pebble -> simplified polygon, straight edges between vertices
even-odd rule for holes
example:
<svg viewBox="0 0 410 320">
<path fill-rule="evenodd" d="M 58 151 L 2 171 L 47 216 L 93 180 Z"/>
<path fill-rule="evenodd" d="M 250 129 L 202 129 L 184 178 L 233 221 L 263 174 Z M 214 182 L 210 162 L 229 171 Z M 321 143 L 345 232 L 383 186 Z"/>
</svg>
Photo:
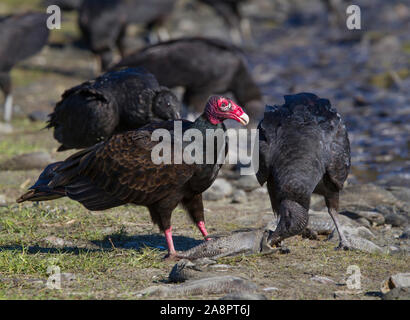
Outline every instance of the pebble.
<svg viewBox="0 0 410 320">
<path fill-rule="evenodd" d="M 335 281 L 327 277 L 321 276 L 312 276 L 314 277 L 310 278 L 311 281 L 315 281 L 323 284 L 332 284 L 336 283 Z"/>
<path fill-rule="evenodd" d="M 248 192 L 252 191 L 260 187 L 260 185 L 256 178 L 256 176 L 252 175 L 245 175 L 247 176 L 242 176 L 237 180 L 236 184 L 237 188 L 242 189 Z"/>
<path fill-rule="evenodd" d="M 70 241 L 68 241 L 61 238 L 59 238 L 55 236 L 49 236 L 45 238 L 44 237 L 43 241 L 47 242 L 47 243 L 57 247 L 62 247 L 71 246 L 74 244 Z"/>
<path fill-rule="evenodd" d="M 370 226 L 370 222 L 376 225 L 381 225 L 385 223 L 385 219 L 383 215 L 380 213 L 372 211 L 358 211 L 354 212 L 350 211 L 344 211 L 340 213 L 352 219 L 357 219 L 359 223 L 360 223 L 366 226 Z M 367 220 L 369 223 L 364 222 L 363 219 Z"/>
<path fill-rule="evenodd" d="M 405 217 L 401 215 L 393 213 L 392 213 L 385 215 L 385 223 L 388 224 L 392 225 L 394 227 L 401 227 L 406 225 L 407 223 L 408 225 L 408 219 Z"/>
<path fill-rule="evenodd" d="M 7 206 L 6 197 L 5 195 L 1 194 L 0 195 L 0 207 L 4 207 Z"/>
<path fill-rule="evenodd" d="M 410 188 L 406 188 L 402 187 L 392 186 L 393 187 L 388 187 L 387 190 L 388 190 L 398 199 L 405 202 L 410 202 Z"/>
<path fill-rule="evenodd" d="M 216 201 L 224 198 L 231 195 L 233 191 L 233 189 L 230 183 L 226 180 L 222 178 L 217 178 L 214 182 L 203 194 L 204 201 L 205 200 Z"/>
<path fill-rule="evenodd" d="M 259 187 L 255 189 L 250 193 L 251 198 L 252 197 L 256 197 L 256 198 L 260 196 L 264 196 L 268 194 L 268 192 L 266 188 L 262 187 Z"/>
</svg>

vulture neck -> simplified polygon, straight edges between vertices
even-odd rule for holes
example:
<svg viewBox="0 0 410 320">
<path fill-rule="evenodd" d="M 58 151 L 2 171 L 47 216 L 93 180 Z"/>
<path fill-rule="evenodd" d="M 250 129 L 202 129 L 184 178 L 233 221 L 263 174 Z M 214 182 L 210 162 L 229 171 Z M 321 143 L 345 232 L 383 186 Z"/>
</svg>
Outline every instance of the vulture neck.
<svg viewBox="0 0 410 320">
<path fill-rule="evenodd" d="M 194 128 L 200 130 L 200 131 L 205 133 L 206 129 L 222 129 L 225 131 L 226 129 L 222 122 L 220 122 L 216 124 L 211 123 L 211 122 L 205 114 L 203 114 L 197 118 L 193 124 L 191 128 Z"/>
</svg>

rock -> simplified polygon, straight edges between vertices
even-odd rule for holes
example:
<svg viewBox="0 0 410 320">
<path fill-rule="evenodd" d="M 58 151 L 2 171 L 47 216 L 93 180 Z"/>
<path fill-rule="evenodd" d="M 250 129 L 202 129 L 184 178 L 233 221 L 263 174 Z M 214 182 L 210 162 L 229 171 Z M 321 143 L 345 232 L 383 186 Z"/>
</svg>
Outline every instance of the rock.
<svg viewBox="0 0 410 320">
<path fill-rule="evenodd" d="M 9 134 L 13 132 L 13 129 L 12 125 L 8 124 L 9 123 L 4 123 L 0 122 L 0 134 Z"/>
<path fill-rule="evenodd" d="M 233 193 L 232 202 L 233 203 L 243 203 L 247 202 L 247 197 L 246 192 L 240 189 L 238 189 Z"/>
<path fill-rule="evenodd" d="M 76 278 L 75 274 L 71 273 L 62 273 L 60 274 L 61 278 L 61 281 L 64 282 L 71 282 L 75 280 Z"/>
<path fill-rule="evenodd" d="M 369 227 L 371 227 L 371 223 L 366 219 L 362 217 L 359 218 L 355 220 L 361 225 L 365 227 L 371 228 Z"/>
<path fill-rule="evenodd" d="M 182 296 L 210 295 L 246 292 L 255 292 L 258 288 L 256 284 L 246 279 L 240 277 L 227 275 L 228 276 L 220 276 L 188 281 L 181 284 L 153 286 L 140 291 L 137 293 L 137 297 L 146 296 L 173 297 Z"/>
<path fill-rule="evenodd" d="M 393 187 L 388 187 L 387 190 L 391 192 L 396 198 L 404 202 L 409 202 L 410 204 L 410 188 L 401 187 L 391 186 Z"/>
<path fill-rule="evenodd" d="M 337 283 L 333 280 L 327 277 L 321 276 L 313 276 L 313 277 L 309 279 L 312 281 L 318 282 L 324 284 L 334 284 Z"/>
<path fill-rule="evenodd" d="M 386 190 L 379 186 L 372 184 L 359 184 L 345 187 L 340 195 L 340 202 L 339 206 L 342 208 L 355 208 L 351 211 L 363 210 L 361 211 L 370 211 L 380 205 L 397 205 L 398 200 L 392 193 Z"/>
<path fill-rule="evenodd" d="M 258 181 L 257 180 L 255 175 L 244 175 L 246 176 L 242 176 L 236 181 L 235 186 L 236 184 L 237 188 L 242 189 L 248 192 L 260 187 L 260 185 Z"/>
<path fill-rule="evenodd" d="M 354 249 L 361 251 L 372 253 L 386 253 L 383 249 L 371 241 L 360 236 L 364 234 L 375 236 L 369 231 L 367 231 L 371 234 L 367 234 L 366 227 L 360 227 L 364 229 L 356 230 L 360 228 L 350 228 L 346 226 L 342 226 L 342 231 L 343 229 L 344 234 L 352 247 Z M 339 241 L 339 237 L 335 229 L 331 235 L 328 240 Z"/>
<path fill-rule="evenodd" d="M 385 219 L 384 216 L 380 213 L 372 211 L 358 211 L 354 212 L 350 211 L 343 211 L 339 213 L 352 219 L 357 220 L 358 220 L 359 223 L 362 222 L 361 224 L 368 226 L 370 226 L 371 225 L 367 225 L 360 219 L 365 219 L 369 222 L 376 225 L 380 225 L 385 223 Z"/>
<path fill-rule="evenodd" d="M 205 200 L 216 201 L 224 198 L 231 195 L 233 190 L 231 184 L 226 180 L 222 178 L 217 178 L 214 182 L 203 194 L 204 201 Z"/>
<path fill-rule="evenodd" d="M 279 291 L 279 288 L 275 287 L 265 287 L 267 288 L 263 288 L 263 292 L 264 291 L 268 292 Z"/>
<path fill-rule="evenodd" d="M 388 224 L 392 225 L 394 227 L 400 227 L 404 226 L 408 224 L 408 219 L 405 217 L 401 215 L 393 213 L 392 213 L 385 215 L 385 223 Z"/>
<path fill-rule="evenodd" d="M 0 207 L 6 207 L 7 205 L 6 196 L 1 194 L 0 195 Z"/>
<path fill-rule="evenodd" d="M 266 188 L 262 187 L 259 187 L 255 189 L 250 193 L 250 197 L 258 199 L 261 195 L 263 197 L 268 194 L 268 192 Z"/>
<path fill-rule="evenodd" d="M 367 239 L 374 239 L 377 237 L 367 228 L 362 226 L 358 227 L 353 227 L 345 225 L 342 225 L 342 229 L 344 233 L 350 236 L 359 237 Z M 335 229 L 329 238 L 329 240 L 332 240 L 334 236 L 338 239 L 337 231 L 336 233 Z"/>
<path fill-rule="evenodd" d="M 401 252 L 401 251 L 400 247 L 395 246 L 391 245 L 388 249 L 390 254 L 396 254 Z"/>
<path fill-rule="evenodd" d="M 39 169 L 43 169 L 49 164 L 55 161 L 48 153 L 44 152 L 36 152 L 32 153 L 29 153 L 16 156 L 4 162 L 0 165 L 0 169 L 5 170 L 26 170 Z"/>
<path fill-rule="evenodd" d="M 386 293 L 391 290 L 397 288 L 402 288 L 402 287 L 406 288 L 410 287 L 410 273 L 399 273 L 389 277 L 389 279 L 388 279 L 382 283 L 381 290 L 382 293 Z"/>
<path fill-rule="evenodd" d="M 49 236 L 43 239 L 43 241 L 45 241 L 47 243 L 57 247 L 64 247 L 71 246 L 74 244 L 70 241 L 64 240 L 64 239 L 53 236 Z"/>
<path fill-rule="evenodd" d="M 234 293 L 226 295 L 223 297 L 218 300 L 268 300 L 266 296 L 262 294 L 243 292 L 241 293 Z"/>
<path fill-rule="evenodd" d="M 410 288 L 408 287 L 401 287 L 399 288 L 395 288 L 382 295 L 382 300 L 410 300 Z"/>
</svg>

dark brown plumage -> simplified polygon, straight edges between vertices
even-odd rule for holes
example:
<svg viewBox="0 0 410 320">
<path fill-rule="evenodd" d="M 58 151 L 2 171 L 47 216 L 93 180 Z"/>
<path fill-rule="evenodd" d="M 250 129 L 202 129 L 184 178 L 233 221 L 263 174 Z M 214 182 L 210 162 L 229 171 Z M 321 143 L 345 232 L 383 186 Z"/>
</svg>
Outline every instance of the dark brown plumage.
<svg viewBox="0 0 410 320">
<path fill-rule="evenodd" d="M 10 76 L 10 72 L 17 63 L 37 53 L 44 47 L 47 42 L 49 34 L 49 30 L 46 25 L 47 15 L 42 13 L 27 12 L 29 13 L 12 15 L 0 18 L 0 88 L 3 92 L 5 96 L 4 113 L 4 118 L 6 122 L 11 121 L 13 100 L 12 97 L 12 85 Z"/>
<path fill-rule="evenodd" d="M 85 148 L 107 139 L 116 133 L 139 128 L 152 121 L 179 119 L 180 103 L 176 97 L 169 89 L 160 86 L 153 75 L 140 68 L 130 68 L 119 71 L 108 72 L 93 80 L 85 82 L 64 92 L 61 100 L 56 105 L 54 112 L 49 115 L 50 119 L 47 128 L 54 128 L 54 137 L 62 144 L 59 151 L 75 148 Z"/>
<path fill-rule="evenodd" d="M 273 244 L 278 244 L 284 239 L 302 232 L 308 223 L 308 213 L 311 194 L 315 192 L 324 196 L 329 213 L 333 219 L 340 237 L 339 248 L 349 249 L 349 244 L 342 232 L 336 217 L 339 200 L 339 194 L 348 175 L 350 164 L 350 146 L 347 132 L 343 120 L 327 99 L 319 99 L 316 95 L 309 93 L 285 96 L 285 105 L 278 107 L 267 107 L 264 118 L 259 125 L 259 170 L 257 174 L 258 181 L 263 185 L 266 181 L 273 210 L 278 214 L 280 219 L 277 228 L 269 235 L 268 240 Z"/>
<path fill-rule="evenodd" d="M 153 148 L 158 144 L 150 138 L 155 129 L 168 129 L 174 142 L 179 138 L 174 136 L 174 121 L 152 123 L 140 129 L 118 134 L 108 140 L 73 155 L 62 162 L 58 162 L 50 165 L 45 169 L 34 186 L 17 200 L 18 202 L 48 200 L 66 196 L 81 203 L 90 210 L 102 210 L 128 203 L 146 206 L 149 210 L 152 220 L 165 233 L 171 257 L 176 254 L 173 244 L 171 229 L 171 214 L 179 203 L 183 205 L 204 236 L 208 237 L 204 224 L 204 214 L 201 194 L 213 183 L 221 166 L 220 162 L 215 161 L 219 152 L 214 152 L 214 163 L 192 164 L 159 163 L 153 162 Z M 221 134 L 226 130 L 222 122 L 229 117 L 247 125 L 249 119 L 242 109 L 230 100 L 223 97 L 210 97 L 204 112 L 195 122 L 182 121 L 183 133 L 188 129 L 198 129 L 203 135 L 203 146 L 208 148 L 205 133 L 208 129 L 222 129 Z M 209 149 L 204 149 L 201 155 L 204 160 Z M 211 140 L 209 142 L 215 145 L 217 141 Z"/>
<path fill-rule="evenodd" d="M 117 64 L 113 69 L 118 69 L 122 67 L 143 67 L 155 75 L 160 84 L 171 88 L 179 86 L 185 86 L 184 103 L 199 112 L 209 96 L 213 94 L 223 94 L 227 92 L 232 92 L 239 104 L 245 107 L 250 116 L 254 120 L 262 118 L 263 110 L 261 93 L 249 72 L 240 50 L 234 46 L 221 40 L 204 38 L 184 38 L 165 42 L 148 47 L 126 57 Z"/>
</svg>

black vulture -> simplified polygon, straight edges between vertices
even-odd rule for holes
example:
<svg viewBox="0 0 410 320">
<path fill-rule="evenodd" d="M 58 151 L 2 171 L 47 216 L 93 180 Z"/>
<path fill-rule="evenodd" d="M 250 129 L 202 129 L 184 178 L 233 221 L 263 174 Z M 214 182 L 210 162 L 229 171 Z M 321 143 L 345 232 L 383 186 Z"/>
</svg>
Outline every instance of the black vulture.
<svg viewBox="0 0 410 320">
<path fill-rule="evenodd" d="M 124 39 L 127 25 L 131 23 L 136 23 L 146 25 L 148 29 L 153 29 L 157 24 L 162 23 L 167 16 L 171 14 L 174 5 L 177 0 L 152 0 L 148 1 L 134 0 L 83 0 L 79 10 L 79 26 L 86 42 L 91 51 L 99 57 L 102 70 L 106 70 L 112 62 L 114 50 L 118 48 L 123 57 L 125 52 Z"/>
<path fill-rule="evenodd" d="M 243 36 L 250 38 L 251 34 L 249 21 L 243 18 L 240 9 L 242 3 L 249 0 L 198 0 L 201 2 L 213 8 L 217 14 L 221 16 L 225 23 L 229 26 L 230 30 L 231 36 L 234 42 L 238 44 L 243 42 Z"/>
<path fill-rule="evenodd" d="M 316 193 L 324 196 L 328 211 L 334 222 L 340 238 L 339 248 L 348 249 L 350 246 L 339 225 L 337 215 L 339 200 L 339 193 L 342 189 L 350 168 L 350 145 L 346 128 L 344 123 L 340 116 L 327 99 L 319 99 L 316 95 L 309 93 L 298 94 L 285 96 L 285 104 L 281 106 L 267 107 L 263 119 L 258 126 L 259 132 L 259 169 L 256 176 L 262 186 L 266 181 L 273 210 L 279 215 L 279 221 L 276 229 L 269 233 L 268 240 L 271 245 L 277 245 L 284 239 L 300 233 L 307 227 L 311 193 Z"/>
<path fill-rule="evenodd" d="M 80 7 L 83 0 L 44 0 L 44 2 L 43 2 L 45 6 L 57 5 L 62 11 L 71 11 L 78 10 Z"/>
<path fill-rule="evenodd" d="M 44 47 L 48 40 L 49 30 L 46 24 L 47 18 L 47 14 L 31 12 L 7 16 L 0 19 L 0 88 L 3 92 L 5 96 L 4 113 L 4 119 L 7 123 L 11 120 L 12 114 L 13 99 L 12 94 L 12 84 L 10 72 L 17 63 L 37 53 Z"/>
<path fill-rule="evenodd" d="M 250 116 L 254 121 L 262 117 L 263 111 L 262 98 L 260 90 L 254 81 L 248 69 L 242 53 L 237 47 L 221 40 L 208 38 L 182 38 L 161 43 L 147 47 L 122 59 L 113 69 L 118 69 L 122 67 L 143 67 L 155 75 L 159 83 L 170 88 L 181 86 L 185 88 L 183 102 L 188 106 L 199 112 L 209 96 L 213 94 L 223 94 L 231 91 L 239 104 L 245 107 Z"/>
<path fill-rule="evenodd" d="M 131 68 L 118 71 L 107 72 L 94 80 L 87 81 L 64 92 L 61 99 L 56 105 L 54 112 L 49 115 L 48 128 L 54 128 L 54 136 L 61 144 L 59 151 L 75 148 L 86 148 L 106 139 L 119 132 L 136 129 L 154 120 L 170 120 L 179 118 L 180 103 L 176 96 L 167 88 L 160 86 L 154 76 L 141 68 Z"/>
</svg>

